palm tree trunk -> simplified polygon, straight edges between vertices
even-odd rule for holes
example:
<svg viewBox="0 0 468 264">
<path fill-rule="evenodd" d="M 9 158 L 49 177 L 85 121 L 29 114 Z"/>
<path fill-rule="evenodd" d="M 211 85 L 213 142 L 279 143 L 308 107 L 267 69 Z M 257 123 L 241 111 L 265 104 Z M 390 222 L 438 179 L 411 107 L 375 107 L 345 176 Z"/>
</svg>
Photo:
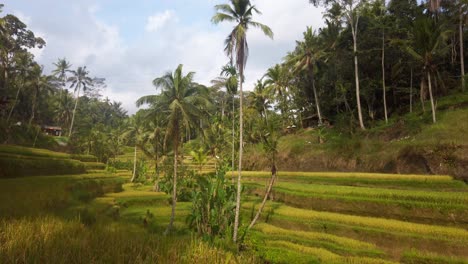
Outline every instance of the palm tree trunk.
<svg viewBox="0 0 468 264">
<path fill-rule="evenodd" d="M 174 164 L 173 181 L 172 202 L 172 204 L 170 222 L 165 232 L 165 234 L 167 234 L 172 230 L 175 217 L 175 213 L 176 207 L 177 197 L 176 193 L 177 189 L 177 168 L 178 148 L 178 143 L 179 139 L 178 132 L 178 128 L 176 128 L 176 135 L 174 143 Z"/>
<path fill-rule="evenodd" d="M 14 103 L 10 111 L 7 119 L 7 123 L 8 123 L 12 115 L 14 109 L 17 103 L 19 95 L 21 90 L 21 85 L 18 89 L 16 94 Z"/>
<path fill-rule="evenodd" d="M 77 107 L 78 101 L 79 101 L 79 97 L 81 85 L 79 83 L 78 86 L 78 90 L 77 97 L 76 99 L 74 108 L 71 122 L 69 133 L 69 137 L 71 137 L 72 133 L 72 131 L 74 123 L 75 115 Z"/>
<path fill-rule="evenodd" d="M 248 228 L 249 229 L 251 229 L 254 225 L 260 216 L 262 212 L 267 200 L 270 195 L 273 185 L 275 181 L 276 175 L 277 174 L 276 167 L 277 166 L 273 165 L 272 170 L 272 176 L 270 180 L 269 184 L 262 202 L 255 216 L 251 222 Z"/>
<path fill-rule="evenodd" d="M 159 157 L 158 152 L 158 148 L 156 148 L 155 151 L 155 170 L 156 178 L 155 183 L 153 189 L 153 191 L 158 192 L 160 191 L 159 186 L 159 177 L 160 179 L 158 163 Z"/>
<path fill-rule="evenodd" d="M 358 111 L 358 115 L 360 126 L 362 130 L 365 130 L 362 113 L 360 98 L 360 90 L 359 77 L 358 66 L 357 45 L 357 31 L 358 21 L 357 19 L 355 27 L 352 21 L 351 20 L 351 25 L 353 40 L 354 63 L 355 69 L 355 74 L 356 94 L 357 105 Z"/>
<path fill-rule="evenodd" d="M 38 89 L 35 89 L 35 91 L 33 97 L 31 112 L 31 116 L 29 122 L 29 126 L 31 126 L 33 119 L 34 121 L 35 116 L 37 96 L 38 94 Z"/>
<path fill-rule="evenodd" d="M 319 125 L 323 124 L 322 123 L 322 118 L 320 108 L 319 101 L 316 88 L 315 85 L 315 80 L 313 72 L 312 75 L 312 84 L 314 96 L 315 101 L 316 105 L 317 112 L 319 120 Z"/>
<path fill-rule="evenodd" d="M 241 176 L 242 168 L 243 146 L 243 92 L 243 73 L 240 69 L 240 83 L 239 87 L 240 95 L 239 119 L 240 125 L 239 123 L 240 128 L 239 133 L 240 134 L 239 139 L 240 140 L 239 145 L 239 153 L 238 170 L 237 191 L 236 200 L 235 219 L 234 223 L 233 242 L 237 242 L 238 229 L 239 225 L 240 206 L 241 196 Z"/>
<path fill-rule="evenodd" d="M 460 12 L 459 31 L 460 51 L 460 64 L 462 88 L 462 92 L 466 91 L 465 90 L 465 78 L 464 59 L 464 52 L 463 33 L 463 16 L 464 12 L 463 11 L 462 6 L 460 6 Z"/>
<path fill-rule="evenodd" d="M 137 155 L 137 146 L 135 143 L 134 150 L 134 159 L 133 174 L 131 180 L 131 182 L 135 182 L 134 181 L 136 177 L 136 171 Z"/>
<path fill-rule="evenodd" d="M 382 67 L 382 79 L 383 97 L 384 109 L 385 121 L 388 125 L 388 115 L 387 108 L 386 93 L 385 74 L 385 34 L 383 31 L 382 40 L 382 62 L 381 60 Z"/>
<path fill-rule="evenodd" d="M 413 97 L 413 68 L 411 68 L 410 75 L 410 113 L 414 112 L 413 111 L 413 99 L 412 101 Z"/>
<path fill-rule="evenodd" d="M 423 113 L 425 113 L 425 104 L 424 100 L 425 100 L 424 92 L 425 86 L 424 79 L 425 78 L 421 77 L 420 90 L 420 99 Z"/>
<path fill-rule="evenodd" d="M 428 84 L 430 97 L 431 103 L 432 113 L 433 123 L 436 123 L 436 111 L 433 97 L 431 81 L 431 77 L 429 72 L 427 73 L 428 79 Z"/>
<path fill-rule="evenodd" d="M 232 164 L 231 175 L 232 183 L 236 182 L 235 181 L 234 177 L 235 163 L 235 98 L 233 94 L 232 102 L 233 100 L 233 104 L 232 121 Z"/>
</svg>

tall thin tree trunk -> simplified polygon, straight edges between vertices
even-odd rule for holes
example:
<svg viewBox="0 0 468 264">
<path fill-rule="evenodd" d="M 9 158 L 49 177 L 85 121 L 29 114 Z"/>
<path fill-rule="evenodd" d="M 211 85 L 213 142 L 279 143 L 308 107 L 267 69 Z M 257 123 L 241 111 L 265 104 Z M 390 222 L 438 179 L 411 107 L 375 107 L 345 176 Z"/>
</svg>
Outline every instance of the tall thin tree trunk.
<svg viewBox="0 0 468 264">
<path fill-rule="evenodd" d="M 270 180 L 269 184 L 262 202 L 255 216 L 251 222 L 248 228 L 249 229 L 251 229 L 253 227 L 260 216 L 262 212 L 267 200 L 270 195 L 273 185 L 275 181 L 276 175 L 277 174 L 276 167 L 277 166 L 273 165 L 272 170 L 272 176 Z"/>
<path fill-rule="evenodd" d="M 14 103 L 10 111 L 7 119 L 7 123 L 8 123 L 12 115 L 14 109 L 17 103 L 19 95 L 21 90 L 21 85 L 18 89 L 18 90 L 16 94 Z"/>
<path fill-rule="evenodd" d="M 421 77 L 420 90 L 420 99 L 423 113 L 425 113 L 425 104 L 424 100 L 425 100 L 424 92 L 425 86 L 424 79 L 425 78 Z"/>
<path fill-rule="evenodd" d="M 155 170 L 156 178 L 155 183 L 153 189 L 153 191 L 158 192 L 160 191 L 159 186 L 159 181 L 160 177 L 159 172 L 159 168 L 158 164 L 159 158 L 158 152 L 159 154 L 158 147 L 156 147 L 155 150 Z"/>
<path fill-rule="evenodd" d="M 82 85 L 78 84 L 78 92 L 77 94 L 74 108 L 71 122 L 69 133 L 69 137 L 71 137 L 72 133 L 72 131 L 74 123 L 75 115 L 77 107 L 78 101 L 79 101 L 79 97 L 81 86 Z"/>
<path fill-rule="evenodd" d="M 464 93 L 465 89 L 465 78 L 464 59 L 464 52 L 463 33 L 463 10 L 461 5 L 460 8 L 460 15 L 459 28 L 460 54 L 460 66 L 461 74 L 462 90 Z"/>
<path fill-rule="evenodd" d="M 313 72 L 312 74 L 312 84 L 314 96 L 315 101 L 316 105 L 317 112 L 319 120 L 319 125 L 322 125 L 322 118 L 320 108 L 318 96 L 317 91 L 315 85 L 315 80 Z"/>
<path fill-rule="evenodd" d="M 413 69 L 411 66 L 410 75 L 410 113 L 414 112 L 413 111 L 413 99 L 412 101 L 413 97 Z"/>
<path fill-rule="evenodd" d="M 173 181 L 172 202 L 172 204 L 170 222 L 165 232 L 165 234 L 167 234 L 172 230 L 175 217 L 176 204 L 177 200 L 177 192 L 176 194 L 177 188 L 177 170 L 178 144 L 179 139 L 177 135 L 174 144 L 174 164 Z M 177 132 L 176 131 L 176 136 L 178 133 L 178 128 L 176 128 Z"/>
<path fill-rule="evenodd" d="M 237 242 L 238 229 L 239 225 L 240 206 L 241 198 L 241 178 L 242 168 L 243 146 L 243 73 L 240 69 L 240 86 L 239 84 L 240 90 L 240 106 L 239 119 L 240 125 L 239 123 L 240 128 L 239 133 L 240 134 L 239 139 L 240 140 L 239 145 L 239 153 L 238 170 L 237 191 L 236 200 L 235 219 L 234 223 L 233 242 Z"/>
<path fill-rule="evenodd" d="M 351 25 L 353 40 L 354 64 L 355 70 L 355 74 L 356 94 L 357 105 L 358 111 L 358 116 L 361 130 L 365 130 L 362 113 L 360 98 L 360 90 L 359 77 L 358 66 L 357 45 L 357 34 L 358 18 L 355 25 L 355 27 L 352 22 Z"/>
<path fill-rule="evenodd" d="M 429 72 L 427 73 L 428 79 L 428 84 L 430 97 L 431 103 L 432 113 L 433 123 L 436 123 L 436 111 L 433 97 L 431 81 L 431 77 Z"/>
<path fill-rule="evenodd" d="M 35 91 L 33 97 L 31 112 L 31 116 L 29 122 L 29 126 L 31 126 L 32 122 L 33 121 L 35 117 L 36 105 L 37 97 L 38 93 L 38 89 L 35 89 Z"/>
<path fill-rule="evenodd" d="M 386 93 L 385 74 L 385 32 L 383 32 L 382 39 L 382 59 L 381 63 L 382 65 L 382 81 L 383 95 L 384 111 L 385 117 L 385 121 L 388 125 L 388 115 L 387 108 Z"/>
<path fill-rule="evenodd" d="M 232 183 L 236 182 L 235 181 L 234 177 L 235 163 L 235 98 L 233 94 L 232 102 L 233 100 L 233 104 L 232 121 L 232 164 L 231 175 Z"/>
<path fill-rule="evenodd" d="M 137 155 L 137 146 L 135 143 L 134 150 L 134 155 L 133 174 L 131 180 L 131 182 L 135 182 L 134 181 L 136 177 L 136 171 Z"/>
</svg>

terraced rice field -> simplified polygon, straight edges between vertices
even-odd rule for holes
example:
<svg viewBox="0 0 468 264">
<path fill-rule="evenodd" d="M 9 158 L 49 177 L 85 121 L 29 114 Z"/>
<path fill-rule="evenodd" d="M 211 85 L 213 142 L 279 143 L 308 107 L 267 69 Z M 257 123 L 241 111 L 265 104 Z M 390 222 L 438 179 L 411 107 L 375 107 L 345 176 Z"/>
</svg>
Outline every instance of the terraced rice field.
<svg viewBox="0 0 468 264">
<path fill-rule="evenodd" d="M 468 188 L 465 183 L 453 180 L 450 176 L 392 175 L 387 174 L 280 172 L 273 191 L 260 219 L 251 231 L 245 232 L 247 226 L 260 203 L 270 176 L 268 172 L 243 172 L 244 188 L 241 223 L 242 249 L 240 259 L 245 255 L 258 257 L 262 263 L 468 263 Z M 152 192 L 152 185 L 127 183 L 131 176 L 131 171 L 125 170 L 106 172 L 102 164 L 95 162 L 92 157 L 77 157 L 41 150 L 7 148 L 0 151 L 4 157 L 40 161 L 44 159 L 71 160 L 86 166 L 86 173 L 70 175 L 54 175 L 52 167 L 45 176 L 37 176 L 0 179 L 0 241 L 4 240 L 8 246 L 5 256 L 0 249 L 0 259 L 18 261 L 22 258 L 15 255 L 23 246 L 17 246 L 12 232 L 22 225 L 32 225 L 30 230 L 38 230 L 45 226 L 57 222 L 52 229 L 67 223 L 84 232 L 89 231 L 81 224 L 96 221 L 101 223 L 92 225 L 99 233 L 98 227 L 118 225 L 121 230 L 134 229 L 160 247 L 158 240 L 168 224 L 171 211 L 169 194 Z M 173 240 L 190 245 L 191 233 L 186 224 L 186 217 L 192 208 L 190 202 L 178 202 L 175 222 L 176 232 Z M 28 243 L 31 232 L 25 229 L 20 237 L 31 254 L 23 259 L 29 259 L 44 254 L 34 246 L 41 242 Z M 166 250 L 162 248 L 153 258 L 160 260 Z M 189 156 L 184 161 L 188 167 L 195 167 Z M 132 252 L 138 252 L 139 246 L 131 245 Z M 216 263 L 221 263 L 223 254 L 217 257 Z M 54 254 L 54 247 L 50 246 L 48 253 Z M 121 243 L 120 248 L 127 248 L 127 244 Z M 144 250 L 150 255 L 151 248 Z M 97 237 L 90 241 L 98 243 Z M 65 239 L 74 239 L 63 234 Z M 66 250 L 60 254 L 68 254 Z M 206 170 L 214 169 L 208 166 Z M 175 255 L 169 252 L 167 256 Z"/>
<path fill-rule="evenodd" d="M 321 173 L 281 172 L 275 185 L 272 200 L 267 204 L 261 223 L 254 227 L 254 232 L 247 236 L 251 248 L 257 251 L 262 258 L 272 263 L 449 263 L 468 263 L 468 189 L 465 183 L 453 180 L 450 176 L 436 176 L 340 173 Z M 265 190 L 269 174 L 265 172 L 245 172 L 243 176 L 248 195 L 243 205 L 244 218 L 249 218 L 256 209 Z"/>
</svg>

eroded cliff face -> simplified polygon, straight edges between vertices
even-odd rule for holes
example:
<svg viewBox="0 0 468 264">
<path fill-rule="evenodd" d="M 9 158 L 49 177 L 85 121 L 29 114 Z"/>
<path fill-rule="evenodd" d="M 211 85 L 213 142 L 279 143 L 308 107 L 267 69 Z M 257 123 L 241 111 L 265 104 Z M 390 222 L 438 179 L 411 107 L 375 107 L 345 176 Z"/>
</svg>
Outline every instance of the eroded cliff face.
<svg viewBox="0 0 468 264">
<path fill-rule="evenodd" d="M 434 147 L 417 147 L 409 146 L 402 149 L 394 155 L 388 156 L 382 155 L 378 152 L 368 155 L 349 157 L 324 152 L 320 153 L 296 155 L 292 153 L 283 154 L 279 152 L 277 163 L 278 169 L 284 171 L 334 171 L 341 172 L 345 171 L 362 172 L 376 172 L 406 174 L 437 174 L 450 175 L 458 179 L 468 182 L 468 146 L 444 145 L 438 145 Z M 244 161 L 245 170 L 270 170 L 269 162 L 259 154 L 248 153 Z"/>
</svg>

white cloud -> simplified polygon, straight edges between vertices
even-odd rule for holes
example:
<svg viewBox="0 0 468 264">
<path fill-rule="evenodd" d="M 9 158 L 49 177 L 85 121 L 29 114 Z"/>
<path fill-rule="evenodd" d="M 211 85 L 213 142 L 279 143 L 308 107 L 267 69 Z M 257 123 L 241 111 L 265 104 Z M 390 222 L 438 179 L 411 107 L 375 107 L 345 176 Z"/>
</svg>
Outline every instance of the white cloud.
<svg viewBox="0 0 468 264">
<path fill-rule="evenodd" d="M 146 31 L 151 32 L 155 32 L 164 27 L 171 19 L 175 19 L 175 13 L 171 10 L 167 10 L 161 13 L 158 13 L 148 17 L 146 27 L 145 26 Z"/>
<path fill-rule="evenodd" d="M 184 7 L 168 5 L 176 11 L 169 9 L 155 14 L 139 22 L 141 31 L 129 37 L 125 35 L 125 31 L 117 24 L 113 24 L 109 18 L 101 17 L 101 10 L 112 8 L 111 1 L 96 5 L 94 0 L 65 1 L 59 0 L 45 0 L 46 5 L 27 0 L 14 0 L 14 3 L 23 3 L 23 7 L 14 9 L 23 11 L 22 17 L 29 21 L 28 25 L 37 35 L 45 38 L 48 46 L 36 54 L 38 61 L 46 67 L 46 72 L 50 72 L 56 59 L 65 57 L 73 64 L 73 68 L 86 65 L 93 76 L 106 78 L 107 89 L 102 94 L 113 100 L 121 101 L 130 114 L 136 112 L 135 100 L 142 96 L 157 93 L 151 81 L 168 71 L 172 71 L 180 64 L 184 64 L 184 72 L 196 71 L 195 81 L 207 85 L 219 74 L 221 66 L 229 61 L 223 51 L 224 40 L 235 24 L 223 23 L 215 26 L 210 23 L 210 16 L 214 13 L 212 6 L 225 0 L 215 0 L 197 1 L 191 5 L 206 9 L 202 17 L 191 16 L 198 13 Z M 274 1 L 268 0 L 256 0 L 255 3 L 264 15 L 255 16 L 254 20 L 269 25 L 275 33 L 274 40 L 267 39 L 260 30 L 253 28 L 248 31 L 250 54 L 246 70 L 246 90 L 252 90 L 254 82 L 264 74 L 269 67 L 280 62 L 287 52 L 294 48 L 296 40 L 300 39 L 306 26 L 312 25 L 315 30 L 322 24 L 322 9 L 316 9 L 305 0 Z M 51 10 L 44 6 L 56 6 Z"/>
</svg>

